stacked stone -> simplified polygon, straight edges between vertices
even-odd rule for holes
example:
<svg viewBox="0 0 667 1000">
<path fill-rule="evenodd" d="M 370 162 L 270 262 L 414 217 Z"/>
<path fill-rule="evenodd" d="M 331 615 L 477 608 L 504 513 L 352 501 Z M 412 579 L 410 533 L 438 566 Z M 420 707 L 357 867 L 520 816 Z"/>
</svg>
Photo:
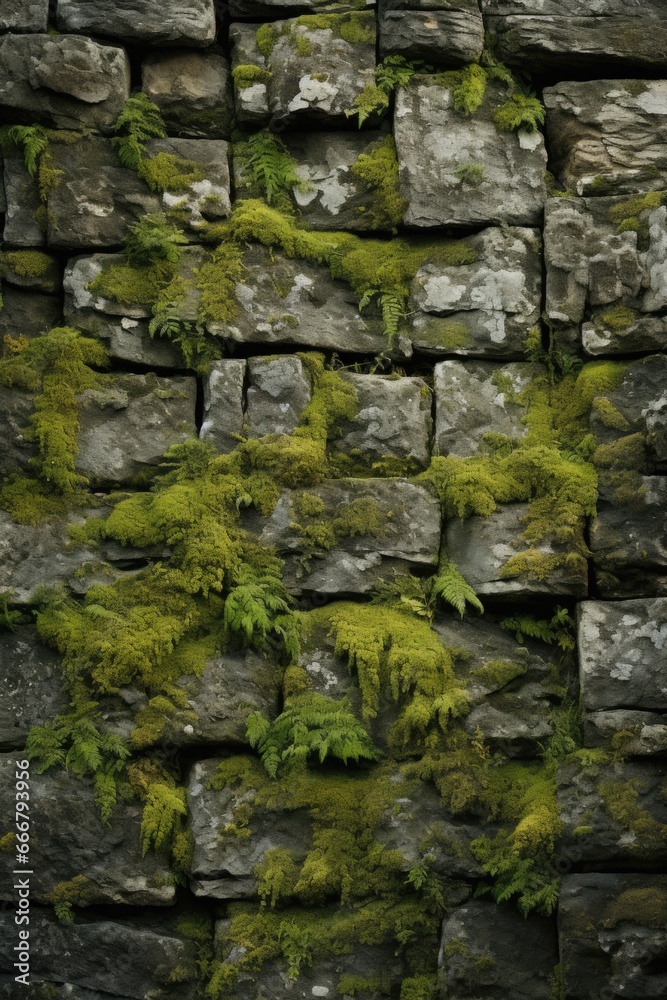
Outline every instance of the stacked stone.
<svg viewBox="0 0 667 1000">
<path fill-rule="evenodd" d="M 449 811 L 429 781 L 408 781 L 388 748 L 397 710 L 387 697 L 370 726 L 375 744 L 386 752 L 397 794 L 373 834 L 383 847 L 400 853 L 406 876 L 426 862 L 445 887 L 440 951 L 431 957 L 440 995 L 454 1000 L 608 996 L 659 997 L 667 991 L 667 854 L 665 649 L 667 645 L 667 359 L 667 161 L 665 153 L 667 18 L 662 0 L 479 0 L 330 0 L 233 0 L 217 15 L 213 0 L 57 0 L 0 0 L 0 113 L 4 122 L 49 128 L 50 184 L 40 184 L 17 147 L 3 145 L 4 211 L 0 337 L 31 339 L 64 324 L 104 343 L 114 379 L 80 394 L 76 469 L 96 490 L 97 507 L 26 525 L 0 510 L 0 591 L 12 609 L 29 610 L 44 583 L 79 599 L 94 585 L 126 578 L 171 555 L 162 545 L 140 549 L 103 539 L 97 547 L 68 542 L 68 530 L 109 514 L 120 490 L 130 494 L 151 479 L 168 448 L 195 435 L 226 455 L 243 439 L 292 434 L 313 399 L 313 378 L 298 350 L 321 351 L 356 393 L 356 415 L 337 424 L 327 446 L 349 468 L 399 468 L 405 475 L 358 473 L 282 493 L 271 513 L 246 512 L 243 524 L 284 558 L 286 587 L 303 608 L 349 598 L 363 602 L 398 574 L 433 576 L 443 558 L 455 564 L 487 608 L 485 616 L 436 614 L 432 630 L 444 649 L 457 649 L 456 671 L 470 698 L 462 730 L 512 761 L 536 761 L 555 732 L 553 708 L 581 694 L 585 756 L 558 771 L 560 825 L 553 876 L 563 875 L 558 915 L 528 915 L 474 893 L 486 874 L 470 844 L 503 824 Z M 152 748 L 178 761 L 188 798 L 194 856 L 188 884 L 177 888 L 166 856 L 140 849 L 141 804 L 119 801 L 108 826 L 99 819 L 93 782 L 56 767 L 32 778 L 34 995 L 85 1000 L 196 997 L 202 989 L 201 952 L 185 925 L 195 916 L 214 930 L 218 959 L 240 962 L 244 946 L 229 944 L 230 904 L 257 899 L 258 867 L 280 847 L 303 861 L 313 844 L 312 816 L 264 801 L 241 836 L 221 836 L 257 796 L 251 787 L 215 787 L 217 766 L 234 752 L 253 760 L 245 729 L 251 711 L 276 719 L 284 703 L 282 667 L 268 653 L 247 650 L 210 657 L 202 674 L 180 678 L 189 709 Z M 427 249 L 414 275 L 399 332 L 388 345 L 379 307 L 360 308 L 359 296 L 325 266 L 252 242 L 246 247 L 234 318 L 204 321 L 203 335 L 223 355 L 201 374 L 173 341 L 151 336 L 147 302 L 107 298 L 90 286 L 119 262 L 128 228 L 145 216 L 176 210 L 187 241 L 177 267 L 188 292 L 170 315 L 175 324 L 200 322 L 202 291 L 196 277 L 212 258 L 201 227 L 224 221 L 253 188 L 242 139 L 264 129 L 280 137 L 299 175 L 288 194 L 294 211 L 315 232 L 345 231 Z M 417 478 L 435 456 L 471 459 L 493 434 L 514 445 L 527 434 L 525 388 L 546 373 L 545 360 L 527 360 L 525 345 L 536 330 L 558 355 L 622 362 L 622 379 L 593 401 L 590 446 L 606 450 L 597 512 L 585 527 L 587 564 L 564 559 L 543 573 L 505 573 L 507 561 L 535 547 L 525 536 L 527 502 L 502 503 L 491 515 L 444 519 L 431 484 Z M 1 630 L 3 696 L 0 701 L 1 815 L 13 814 L 13 767 L 31 729 L 68 710 L 58 655 L 40 641 L 32 624 Z M 360 941 L 345 952 L 303 967 L 295 983 L 274 957 L 231 987 L 231 998 L 387 996 L 427 1000 L 434 992 L 409 993 L 400 982 L 415 982 L 395 944 Z M 498 130 L 496 113 L 505 99 L 503 79 L 491 77 L 474 116 L 459 114 L 451 72 L 481 60 L 486 32 L 493 36 L 495 58 L 545 84 L 546 129 Z M 138 84 L 162 113 L 168 137 L 148 141 L 146 155 L 168 154 L 197 165 L 196 180 L 158 191 L 119 160 L 112 139 L 114 123 Z M 299 661 L 314 691 L 362 710 L 359 683 L 324 629 L 305 643 Z M 516 639 L 499 621 L 550 608 L 556 600 L 578 615 L 577 673 L 546 642 Z M 35 394 L 18 387 L 0 385 L 0 473 L 5 477 L 29 468 L 35 446 L 25 434 Z M 355 532 L 313 558 L 298 522 L 305 496 L 330 520 L 358 501 L 372 504 L 384 529 Z M 398 164 L 400 221 L 378 208 L 378 190 L 354 169 L 392 136 Z M 374 83 L 378 60 L 396 55 L 425 64 L 358 128 L 354 110 Z M 99 701 L 108 731 L 130 739 L 147 693 L 129 686 Z M 14 916 L 11 906 L 0 909 L 0 997 L 19 997 L 13 978 Z M 57 919 L 51 907 L 59 887 L 81 876 L 87 881 L 72 922 Z M 3 849 L 0 827 L 0 899 L 13 903 L 13 854 Z M 451 263 L 438 250 L 453 244 L 467 263 Z"/>
</svg>

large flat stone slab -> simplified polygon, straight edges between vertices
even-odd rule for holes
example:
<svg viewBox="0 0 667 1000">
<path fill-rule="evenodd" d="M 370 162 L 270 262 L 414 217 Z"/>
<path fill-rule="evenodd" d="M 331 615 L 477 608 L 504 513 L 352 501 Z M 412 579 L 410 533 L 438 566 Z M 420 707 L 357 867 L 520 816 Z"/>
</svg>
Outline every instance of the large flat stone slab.
<svg viewBox="0 0 667 1000">
<path fill-rule="evenodd" d="M 380 57 L 398 54 L 409 60 L 424 60 L 433 64 L 454 67 L 479 61 L 484 44 L 484 29 L 482 17 L 477 5 L 468 4 L 466 10 L 457 9 L 431 10 L 390 9 L 381 2 L 380 7 L 379 27 Z M 464 3 L 453 3 L 452 8 L 463 7 Z M 437 8 L 435 1 L 432 8 Z"/>
<path fill-rule="evenodd" d="M 102 7 L 94 0 L 60 0 L 57 12 L 58 29 L 62 31 L 115 37 L 128 42 L 137 42 L 159 45 L 207 46 L 215 40 L 216 22 L 213 0 L 165 0 L 159 3 L 151 0 L 114 0 Z"/>
<path fill-rule="evenodd" d="M 514 225 L 533 225 L 540 222 L 546 195 L 545 181 L 546 155 L 543 139 L 539 132 L 500 133 L 492 119 L 493 110 L 507 99 L 506 87 L 494 82 L 489 83 L 483 104 L 474 116 L 468 117 L 454 108 L 454 88 L 427 76 L 415 76 L 407 87 L 397 90 L 395 117 L 395 138 L 398 152 L 401 193 L 407 202 L 405 224 L 416 227 L 481 225 L 495 223 Z"/>
</svg>

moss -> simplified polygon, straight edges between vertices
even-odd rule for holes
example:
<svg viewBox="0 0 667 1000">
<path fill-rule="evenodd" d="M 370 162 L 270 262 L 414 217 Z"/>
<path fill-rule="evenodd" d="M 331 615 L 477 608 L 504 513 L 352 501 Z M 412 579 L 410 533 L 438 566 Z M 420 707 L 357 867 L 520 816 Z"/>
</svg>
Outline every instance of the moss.
<svg viewBox="0 0 667 1000">
<path fill-rule="evenodd" d="M 271 79 L 272 75 L 268 70 L 253 64 L 242 64 L 236 66 L 232 72 L 234 84 L 239 90 L 247 89 L 252 86 L 258 83 L 266 84 Z"/>
<path fill-rule="evenodd" d="M 188 191 L 194 183 L 204 180 L 206 176 L 199 165 L 195 161 L 187 160 L 177 155 L 161 152 L 154 156 L 143 159 L 138 169 L 139 176 L 146 182 L 152 191 L 176 193 Z"/>
<path fill-rule="evenodd" d="M 640 318 L 640 314 L 635 310 L 622 304 L 619 304 L 598 314 L 594 318 L 594 323 L 596 327 L 600 327 L 611 330 L 615 333 L 619 334 L 623 334 L 627 332 L 637 323 Z"/>
<path fill-rule="evenodd" d="M 607 397 L 602 396 L 597 398 L 593 401 L 592 408 L 605 427 L 621 431 L 626 431 L 630 429 L 630 425 L 628 421 L 612 403 Z"/>
<path fill-rule="evenodd" d="M 469 164 L 459 168 L 455 171 L 455 175 L 462 183 L 472 187 L 476 187 L 480 186 L 484 179 L 484 167 L 473 164 Z"/>
<path fill-rule="evenodd" d="M 353 12 L 345 14 L 323 14 L 303 15 L 297 18 L 294 23 L 296 27 L 304 27 L 307 31 L 330 30 L 336 36 L 354 45 L 359 44 L 374 45 L 376 37 L 374 15 L 369 12 Z"/>
<path fill-rule="evenodd" d="M 290 29 L 289 23 L 285 24 L 280 31 L 276 25 L 269 23 L 263 23 L 257 29 L 255 35 L 255 41 L 257 48 L 262 56 L 266 59 L 270 58 L 273 49 L 279 40 L 281 36 L 288 33 Z"/>
<path fill-rule="evenodd" d="M 38 250 L 19 250 L 15 251 L 5 251 L 0 256 L 0 276 L 9 277 L 13 274 L 20 278 L 38 279 L 56 289 L 60 282 L 60 270 L 57 261 L 50 255 Z"/>
<path fill-rule="evenodd" d="M 172 262 L 161 261 L 145 265 L 133 265 L 125 261 L 114 261 L 110 265 L 104 266 L 99 274 L 87 287 L 92 294 L 121 304 L 154 306 L 160 294 L 175 276 L 176 268 Z"/>
<path fill-rule="evenodd" d="M 371 204 L 367 215 L 373 228 L 395 230 L 402 220 L 407 204 L 400 196 L 398 166 L 395 144 L 392 136 L 389 135 L 369 147 L 367 152 L 360 154 L 351 168 L 352 175 L 362 181 L 371 198 Z"/>
<path fill-rule="evenodd" d="M 13 832 L 8 832 L 0 838 L 0 852 L 5 853 L 12 853 L 15 848 L 16 834 Z"/>
<path fill-rule="evenodd" d="M 487 84 L 487 74 L 484 68 L 476 64 L 472 64 L 459 71 L 451 78 L 454 84 L 453 95 L 454 108 L 467 116 L 473 116 L 482 106 L 486 94 Z"/>
<path fill-rule="evenodd" d="M 500 660 L 484 663 L 484 666 L 474 669 L 470 675 L 486 686 L 492 686 L 495 690 L 506 686 L 519 677 L 525 675 L 526 671 L 526 667 L 522 664 L 515 661 Z"/>
<path fill-rule="evenodd" d="M 37 173 L 39 194 L 42 201 L 46 202 L 50 193 L 59 185 L 65 172 L 53 166 L 53 157 L 51 151 L 47 149 L 42 155 L 39 162 L 38 175 Z"/>
<path fill-rule="evenodd" d="M 303 35 L 296 38 L 295 47 L 297 55 L 301 57 L 307 57 L 312 55 L 312 45 L 309 39 Z"/>
<path fill-rule="evenodd" d="M 604 914 L 603 926 L 607 928 L 614 928 L 623 923 L 639 924 L 658 930 L 663 930 L 667 923 L 667 892 L 661 887 L 648 886 L 643 888 L 628 889 L 612 900 L 605 909 Z"/>
<path fill-rule="evenodd" d="M 391 995 L 393 983 L 389 973 L 380 973 L 367 976 L 355 975 L 344 975 L 337 985 L 336 991 L 339 995 L 353 997 L 359 996 L 363 997 L 365 994 L 378 995 Z"/>
<path fill-rule="evenodd" d="M 642 196 L 637 196 L 612 206 L 609 210 L 609 220 L 616 225 L 618 233 L 630 231 L 636 232 L 638 249 L 644 251 L 648 249 L 649 241 L 649 232 L 648 213 L 658 208 L 662 205 L 665 196 L 663 192 L 650 192 Z"/>
<path fill-rule="evenodd" d="M 624 829 L 635 835 L 633 841 L 627 845 L 630 852 L 639 857 L 650 858 L 654 856 L 656 851 L 663 849 L 667 838 L 667 825 L 662 824 L 646 809 L 642 808 L 638 800 L 643 787 L 637 778 L 624 781 L 601 781 L 598 790 L 608 815 Z"/>
</svg>

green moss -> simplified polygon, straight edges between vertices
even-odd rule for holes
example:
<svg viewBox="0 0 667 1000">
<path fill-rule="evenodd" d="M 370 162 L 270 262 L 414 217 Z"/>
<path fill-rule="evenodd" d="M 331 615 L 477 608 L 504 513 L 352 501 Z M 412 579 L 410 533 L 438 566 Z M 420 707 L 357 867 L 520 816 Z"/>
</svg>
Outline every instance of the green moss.
<svg viewBox="0 0 667 1000">
<path fill-rule="evenodd" d="M 401 222 L 406 209 L 406 201 L 400 197 L 398 166 L 395 144 L 392 136 L 389 135 L 368 148 L 367 152 L 360 154 L 351 168 L 351 174 L 363 182 L 372 199 L 368 214 L 373 228 L 393 230 Z"/>
<path fill-rule="evenodd" d="M 264 23 L 257 28 L 255 35 L 255 41 L 257 48 L 262 56 L 266 59 L 270 58 L 273 49 L 279 40 L 281 36 L 288 33 L 290 29 L 289 23 L 284 25 L 282 31 L 275 25 L 271 23 Z"/>
<path fill-rule="evenodd" d="M 354 45 L 359 44 L 374 45 L 376 40 L 375 21 L 372 12 L 353 12 L 344 14 L 324 14 L 302 15 L 294 21 L 296 27 L 303 27 L 310 31 L 323 30 L 330 30 L 338 37 Z"/>
<path fill-rule="evenodd" d="M 639 920 L 643 925 L 658 930 L 663 930 L 667 922 L 667 893 L 664 888 L 654 886 L 627 890 L 611 901 L 605 909 L 603 925 L 608 928 L 613 928 L 623 923 L 635 923 Z"/>
<path fill-rule="evenodd" d="M 367 976 L 353 975 L 344 975 L 337 985 L 336 990 L 339 995 L 355 997 L 367 994 L 376 995 L 390 995 L 392 991 L 392 981 L 388 973 L 379 973 Z"/>
<path fill-rule="evenodd" d="M 296 52 L 298 56 L 305 57 L 312 55 L 312 45 L 309 39 L 303 35 L 296 38 L 295 46 Z"/>
<path fill-rule="evenodd" d="M 15 275 L 20 278 L 38 279 L 54 288 L 58 287 L 60 280 L 60 270 L 57 261 L 50 255 L 38 250 L 19 250 L 17 251 L 5 251 L 0 256 L 0 274 L 4 277 Z"/>
<path fill-rule="evenodd" d="M 210 261 L 201 266 L 196 275 L 196 286 L 201 295 L 198 311 L 202 323 L 221 324 L 229 323 L 237 316 L 238 306 L 236 295 L 236 286 L 242 279 L 244 274 L 243 253 L 239 246 L 223 243 L 213 251 Z"/>
<path fill-rule="evenodd" d="M 637 311 L 622 304 L 619 304 L 595 316 L 594 321 L 596 327 L 600 326 L 619 334 L 627 333 L 640 319 L 640 315 Z"/>
<path fill-rule="evenodd" d="M 473 116 L 482 106 L 486 94 L 487 84 L 487 74 L 484 68 L 476 64 L 471 64 L 452 76 L 454 109 L 468 116 Z"/>
<path fill-rule="evenodd" d="M 242 64 L 236 66 L 232 72 L 234 84 L 240 90 L 246 89 L 258 83 L 266 84 L 271 79 L 272 75 L 268 70 L 253 64 Z"/>
<path fill-rule="evenodd" d="M 476 187 L 480 186 L 484 179 L 484 167 L 472 164 L 468 164 L 459 168 L 455 171 L 455 175 L 463 184 L 467 184 L 471 187 Z"/>
<path fill-rule="evenodd" d="M 606 396 L 596 398 L 593 402 L 592 409 L 597 415 L 605 427 L 621 431 L 626 431 L 630 429 L 630 425 L 626 418 L 616 408 Z"/>
<path fill-rule="evenodd" d="M 155 305 L 161 292 L 165 289 L 175 276 L 176 268 L 174 264 L 168 261 L 161 261 L 143 265 L 134 265 L 126 261 L 120 260 L 103 266 L 100 273 L 87 287 L 92 294 L 126 305 L 142 305 L 151 306 Z"/>
<path fill-rule="evenodd" d="M 628 846 L 630 852 L 639 857 L 650 858 L 654 856 L 656 851 L 662 850 L 667 839 L 667 824 L 662 824 L 646 809 L 642 808 L 639 802 L 640 793 L 643 789 L 643 783 L 636 778 L 624 781 L 602 781 L 598 788 L 607 814 L 625 830 L 633 834 L 634 838 Z"/>
<path fill-rule="evenodd" d="M 484 685 L 498 689 L 506 686 L 519 677 L 525 675 L 527 667 L 516 661 L 499 660 L 484 663 L 482 667 L 476 668 L 470 674 Z"/>
<path fill-rule="evenodd" d="M 64 171 L 54 167 L 53 162 L 53 157 L 51 151 L 47 149 L 40 157 L 38 172 L 37 176 L 38 180 L 38 187 L 41 200 L 46 202 L 50 193 L 60 184 L 61 180 L 64 175 Z"/>
<path fill-rule="evenodd" d="M 649 231 L 648 214 L 661 206 L 665 196 L 663 192 L 650 192 L 641 196 L 637 196 L 613 206 L 609 209 L 609 220 L 616 225 L 618 233 L 630 231 L 636 232 L 638 249 L 644 251 L 648 249 L 649 241 Z"/>
<path fill-rule="evenodd" d="M 152 157 L 143 159 L 138 169 L 139 176 L 146 182 L 152 191 L 176 193 L 188 191 L 194 183 L 204 180 L 206 176 L 199 165 L 195 162 L 173 154 L 161 152 Z"/>
</svg>

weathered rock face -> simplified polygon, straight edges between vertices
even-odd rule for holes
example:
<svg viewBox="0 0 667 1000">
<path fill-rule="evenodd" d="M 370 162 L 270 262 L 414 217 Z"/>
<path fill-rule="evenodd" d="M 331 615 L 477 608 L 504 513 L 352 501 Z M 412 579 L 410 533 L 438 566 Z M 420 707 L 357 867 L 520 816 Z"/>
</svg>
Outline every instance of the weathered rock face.
<svg viewBox="0 0 667 1000">
<path fill-rule="evenodd" d="M 230 26 L 237 117 L 240 122 L 265 122 L 270 115 L 308 117 L 321 121 L 341 119 L 367 85 L 373 83 L 375 66 L 375 21 L 372 13 L 356 12 L 351 15 L 330 15 L 330 26 L 320 27 L 316 17 L 311 22 L 307 14 L 294 21 L 280 21 L 261 26 L 236 23 Z"/>
<path fill-rule="evenodd" d="M 16 32 L 46 32 L 48 21 L 48 0 L 11 0 L 6 0 L 0 13 L 0 30 L 8 30 Z"/>
<path fill-rule="evenodd" d="M 613 489 L 601 495 L 597 515 L 591 525 L 590 541 L 598 588 L 602 597 L 613 599 L 632 597 L 667 596 L 667 587 L 664 576 L 667 565 L 664 531 L 664 512 L 667 505 L 667 483 L 663 477 L 641 476 L 631 497 L 624 502 L 616 499 Z"/>
<path fill-rule="evenodd" d="M 233 95 L 229 64 L 221 52 L 207 51 L 178 50 L 173 52 L 151 53 L 142 65 L 142 89 L 158 107 L 170 132 L 187 137 L 212 139 L 229 138 L 233 128 Z"/>
<path fill-rule="evenodd" d="M 204 384 L 204 417 L 199 434 L 202 439 L 209 441 L 221 452 L 231 452 L 238 443 L 238 436 L 243 433 L 244 410 L 244 383 L 246 371 L 246 362 L 238 359 L 225 359 L 213 364 Z"/>
<path fill-rule="evenodd" d="M 4 387 L 0 401 L 0 472 L 5 475 L 27 468 L 30 460 L 35 455 L 35 449 L 29 438 L 29 425 L 33 410 L 34 396 L 24 390 Z"/>
<path fill-rule="evenodd" d="M 58 7 L 58 29 L 65 32 L 76 32 L 115 37 L 130 42 L 146 42 L 156 45 L 180 45 L 204 46 L 212 43 L 215 38 L 216 24 L 213 0 L 195 0 L 185 3 L 181 0 L 169 0 L 165 3 L 156 4 L 148 0 L 133 0 L 129 2 L 115 2 L 102 9 L 92 0 L 62 0 Z"/>
<path fill-rule="evenodd" d="M 9 148 L 4 151 L 3 160 L 3 179 L 7 205 L 4 223 L 3 238 L 6 243 L 15 247 L 42 247 L 46 241 L 45 229 L 40 218 L 39 211 L 41 204 L 37 182 L 29 173 L 18 150 Z"/>
<path fill-rule="evenodd" d="M 667 209 L 660 206 L 661 196 L 648 194 L 646 200 L 617 197 L 551 199 L 547 204 L 545 214 L 545 255 L 547 267 L 547 313 L 561 341 L 576 347 L 581 342 L 587 354 L 595 356 L 624 355 L 662 349 L 667 339 L 667 330 L 662 313 L 665 303 L 662 261 L 665 254 Z"/>
<path fill-rule="evenodd" d="M 616 482 L 614 475 L 625 470 L 644 472 L 661 472 L 667 465 L 667 412 L 666 386 L 667 359 L 662 355 L 651 355 L 621 367 L 616 388 L 600 396 L 591 415 L 591 430 L 599 447 L 596 453 L 596 463 L 604 470 L 610 470 L 609 479 L 612 484 Z M 642 488 L 639 479 L 631 481 L 635 490 Z"/>
<path fill-rule="evenodd" d="M 667 880 L 664 875 L 616 874 L 576 874 L 565 876 L 559 911 L 559 936 L 564 984 L 568 996 L 580 1000 L 605 988 L 634 999 L 659 996 L 667 985 L 664 966 L 667 943 L 664 927 L 664 917 L 667 905 Z"/>
<path fill-rule="evenodd" d="M 30 604 L 35 589 L 42 585 L 49 587 L 67 581 L 70 585 L 74 583 L 75 575 L 84 563 L 91 562 L 95 557 L 91 549 L 69 549 L 66 543 L 67 535 L 67 523 L 57 521 L 36 525 L 24 525 L 15 523 L 3 510 L 0 514 L 2 530 L 0 537 L 0 592 L 16 604 Z"/>
<path fill-rule="evenodd" d="M 302 414 L 311 401 L 311 386 L 307 371 L 301 360 L 297 356 L 254 357 L 248 362 L 249 383 L 247 394 L 247 429 L 249 437 L 261 437 L 268 434 L 291 434 L 300 423 Z"/>
<path fill-rule="evenodd" d="M 5 109 L 5 114 L 28 123 L 36 121 L 55 128 L 74 129 L 84 127 L 110 129 L 129 95 L 130 69 L 126 54 L 121 48 L 98 43 L 89 38 L 66 35 L 39 34 L 22 36 L 10 34 L 0 38 L 0 101 Z"/>
<path fill-rule="evenodd" d="M 62 302 L 59 297 L 37 293 L 3 285 L 2 290 L 3 307 L 0 311 L 0 337 L 10 336 L 14 338 L 21 335 L 31 338 L 61 324 L 63 312 Z"/>
<path fill-rule="evenodd" d="M 630 80 L 561 83 L 545 90 L 544 97 L 547 113 L 546 127 L 554 171 L 564 186 L 579 195 L 628 193 L 664 189 L 664 162 L 661 150 L 667 104 L 667 86 L 663 80 Z"/>
<path fill-rule="evenodd" d="M 395 115 L 395 136 L 399 159 L 401 193 L 407 202 L 405 224 L 418 227 L 496 224 L 531 225 L 539 222 L 546 197 L 544 175 L 547 160 L 540 132 L 503 133 L 499 131 L 491 115 L 506 99 L 505 87 L 495 83 L 489 84 L 483 104 L 472 118 L 467 118 L 454 108 L 454 88 L 417 75 L 408 86 L 398 91 Z"/>
<path fill-rule="evenodd" d="M 452 4 L 453 7 L 468 7 L 464 10 L 454 9 L 438 10 L 435 2 L 429 6 L 435 9 L 409 10 L 406 4 L 394 10 L 394 4 L 381 5 L 379 25 L 380 55 L 384 56 L 397 53 L 408 59 L 421 59 L 450 66 L 456 66 L 478 61 L 484 45 L 484 30 L 482 18 L 476 4 Z"/>
<path fill-rule="evenodd" d="M 487 229 L 461 242 L 476 259 L 472 263 L 450 264 L 436 260 L 427 263 L 418 270 L 412 287 L 409 305 L 411 332 L 414 349 L 420 353 L 465 355 L 508 358 L 523 358 L 526 335 L 539 323 L 542 277 L 542 266 L 538 233 L 529 229 Z"/>
<path fill-rule="evenodd" d="M 67 700 L 61 682 L 58 655 L 39 641 L 33 626 L 22 625 L 14 631 L 3 631 L 0 635 L 0 644 L 2 668 L 2 682 L 4 695 L 0 708 L 0 748 L 4 750 L 23 746 L 31 726 L 44 723 L 66 708 Z"/>
</svg>

